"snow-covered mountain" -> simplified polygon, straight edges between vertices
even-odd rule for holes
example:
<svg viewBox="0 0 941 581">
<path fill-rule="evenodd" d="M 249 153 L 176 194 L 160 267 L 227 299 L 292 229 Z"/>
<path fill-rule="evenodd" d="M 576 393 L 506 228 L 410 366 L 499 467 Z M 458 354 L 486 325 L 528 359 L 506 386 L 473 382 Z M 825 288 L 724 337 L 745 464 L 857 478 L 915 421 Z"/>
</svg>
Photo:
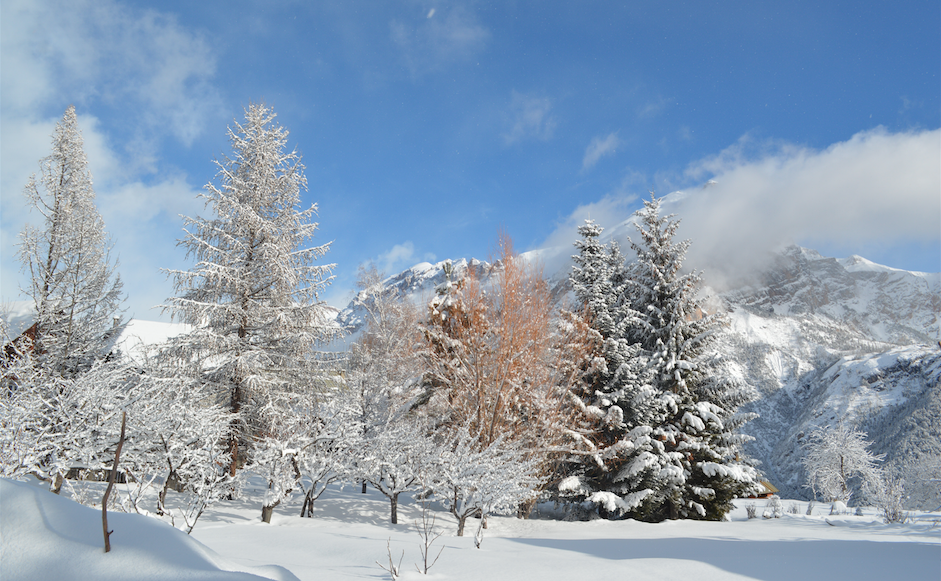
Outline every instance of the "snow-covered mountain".
<svg viewBox="0 0 941 581">
<path fill-rule="evenodd" d="M 789 497 L 804 496 L 802 464 L 804 438 L 815 428 L 842 420 L 855 423 L 868 432 L 874 452 L 886 455 L 886 463 L 906 468 L 913 504 L 935 508 L 941 503 L 937 479 L 941 479 L 941 346 L 938 342 L 941 325 L 941 273 L 909 272 L 882 266 L 857 256 L 843 259 L 829 258 L 806 248 L 789 247 L 773 257 L 765 268 L 718 291 L 707 287 L 703 297 L 710 308 L 727 312 L 727 325 L 717 345 L 731 356 L 743 377 L 758 389 L 759 398 L 748 407 L 761 415 L 744 429 L 755 438 L 746 451 L 760 462 L 765 475 Z M 424 306 L 446 277 L 443 263 L 422 263 L 388 278 L 384 283 Z M 557 301 L 565 301 L 568 295 L 567 280 L 573 249 L 550 249 L 523 254 L 526 258 L 540 261 Z M 339 322 L 355 334 L 364 322 L 366 293 L 359 293 L 339 315 Z M 482 260 L 453 260 L 452 277 L 459 280 L 470 269 L 485 282 L 498 267 Z M 606 234 L 626 247 L 624 234 L 631 225 L 629 221 Z"/>
<path fill-rule="evenodd" d="M 804 479 L 801 463 L 803 440 L 813 429 L 842 421 L 854 423 L 867 432 L 874 452 L 886 455 L 885 463 L 906 470 L 912 505 L 937 507 L 941 501 L 937 479 L 941 478 L 941 346 L 938 342 L 941 305 L 941 274 L 893 270 L 856 256 L 844 259 L 827 258 L 812 250 L 790 247 L 776 257 L 765 270 L 742 284 L 712 297 L 730 315 L 720 346 L 733 356 L 745 378 L 757 388 L 761 397 L 748 406 L 761 416 L 747 425 L 745 431 L 756 438 L 747 451 L 762 463 L 763 472 L 788 496 L 800 496 Z"/>
</svg>

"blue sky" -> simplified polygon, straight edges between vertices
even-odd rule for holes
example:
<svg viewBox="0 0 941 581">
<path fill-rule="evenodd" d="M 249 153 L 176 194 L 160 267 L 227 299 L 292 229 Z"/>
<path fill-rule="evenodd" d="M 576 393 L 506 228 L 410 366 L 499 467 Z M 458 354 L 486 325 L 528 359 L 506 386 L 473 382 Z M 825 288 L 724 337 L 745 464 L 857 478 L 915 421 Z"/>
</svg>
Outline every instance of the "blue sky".
<svg viewBox="0 0 941 581">
<path fill-rule="evenodd" d="M 832 256 L 858 254 L 892 267 L 935 272 L 941 270 L 941 11 L 939 2 L 633 2 L 620 6 L 607 2 L 160 2 L 1 0 L 0 5 L 0 159 L 2 300 L 16 300 L 21 279 L 14 252 L 18 233 L 33 216 L 25 212 L 22 188 L 48 149 L 53 126 L 70 103 L 76 106 L 103 216 L 115 243 L 128 296 L 128 316 L 157 319 L 160 313 L 148 309 L 174 292 L 160 269 L 188 266 L 175 242 L 181 234 L 179 215 L 204 211 L 196 196 L 214 175 L 213 159 L 228 151 L 225 129 L 251 101 L 271 105 L 304 159 L 309 186 L 305 201 L 320 204 L 319 243 L 334 241 L 326 260 L 337 263 L 335 283 L 324 297 L 338 306 L 349 297 L 359 265 L 370 260 L 390 274 L 424 260 L 488 255 L 502 227 L 522 250 L 573 241 L 575 225 L 588 216 L 609 227 L 628 217 L 652 188 L 660 194 L 685 190 L 684 233 L 692 237 L 696 266 L 726 269 L 788 242 L 798 242 Z"/>
</svg>

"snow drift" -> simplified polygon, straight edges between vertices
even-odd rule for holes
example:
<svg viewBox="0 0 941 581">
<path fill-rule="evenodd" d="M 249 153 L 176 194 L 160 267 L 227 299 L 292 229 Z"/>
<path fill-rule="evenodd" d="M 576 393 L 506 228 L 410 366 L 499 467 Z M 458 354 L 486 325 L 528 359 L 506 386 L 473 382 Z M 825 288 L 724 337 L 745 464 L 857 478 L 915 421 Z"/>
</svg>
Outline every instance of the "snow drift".
<svg viewBox="0 0 941 581">
<path fill-rule="evenodd" d="M 170 579 L 210 581 L 245 581 L 267 579 L 279 581 L 296 581 L 297 577 L 280 566 L 250 567 L 233 564 L 188 535 L 158 520 L 139 515 L 109 512 L 109 526 L 115 532 L 111 536 L 112 551 L 104 554 L 101 512 L 26 483 L 0 479 L 0 524 L 2 575 L 4 581 L 50 579 L 93 579 L 100 581 L 135 579 L 141 581 Z"/>
</svg>

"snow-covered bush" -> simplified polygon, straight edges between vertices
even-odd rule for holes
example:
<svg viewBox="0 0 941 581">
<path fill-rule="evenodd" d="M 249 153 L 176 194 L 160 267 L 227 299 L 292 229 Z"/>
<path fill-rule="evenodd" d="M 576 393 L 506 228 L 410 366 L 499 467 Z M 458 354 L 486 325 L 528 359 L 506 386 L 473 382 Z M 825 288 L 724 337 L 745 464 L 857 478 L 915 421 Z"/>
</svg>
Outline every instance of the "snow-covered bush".
<svg viewBox="0 0 941 581">
<path fill-rule="evenodd" d="M 838 500 L 832 502 L 829 513 L 831 516 L 836 515 L 841 515 L 846 514 L 848 510 L 845 502 Z"/>
<path fill-rule="evenodd" d="M 774 518 L 781 518 L 784 513 L 784 506 L 779 496 L 775 495 L 771 495 L 768 499 L 765 509 L 762 516 L 767 519 Z"/>
<path fill-rule="evenodd" d="M 411 418 L 393 418 L 376 429 L 367 440 L 350 439 L 354 447 L 349 451 L 358 455 L 349 476 L 366 481 L 390 500 L 390 523 L 398 524 L 398 505 L 399 497 L 403 492 L 417 487 L 426 474 L 430 473 L 437 451 L 422 425 Z"/>
</svg>

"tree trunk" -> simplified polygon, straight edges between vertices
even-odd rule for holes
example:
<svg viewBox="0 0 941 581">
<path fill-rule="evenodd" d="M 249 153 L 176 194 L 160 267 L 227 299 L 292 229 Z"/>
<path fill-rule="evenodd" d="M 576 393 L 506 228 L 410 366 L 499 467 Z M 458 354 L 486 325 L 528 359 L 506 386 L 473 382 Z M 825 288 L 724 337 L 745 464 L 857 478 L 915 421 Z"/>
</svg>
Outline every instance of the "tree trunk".
<svg viewBox="0 0 941 581">
<path fill-rule="evenodd" d="M 156 515 L 163 515 L 165 510 L 165 502 L 168 490 L 172 487 L 177 491 L 181 491 L 179 485 L 179 480 L 175 471 L 172 467 L 158 496 L 157 510 Z"/>
<path fill-rule="evenodd" d="M 262 522 L 268 523 L 270 524 L 274 508 L 281 502 L 277 502 L 272 505 L 267 505 L 263 506 L 262 511 Z"/>
<path fill-rule="evenodd" d="M 57 472 L 54 477 L 52 485 L 50 491 L 55 494 L 60 494 L 61 488 L 64 482 L 64 478 L 62 472 Z"/>
<path fill-rule="evenodd" d="M 366 480 L 363 480 L 362 483 L 362 487 L 361 492 L 362 494 L 366 494 L 367 492 L 367 484 Z"/>
<path fill-rule="evenodd" d="M 313 505 L 315 500 L 314 493 L 316 484 L 313 484 L 309 490 L 305 493 L 305 497 L 303 505 L 301 511 L 301 517 L 312 518 L 313 514 Z"/>
<path fill-rule="evenodd" d="M 165 501 L 168 488 L 168 483 L 165 481 L 164 485 L 158 495 L 158 500 L 157 504 L 156 513 L 159 516 L 163 516 L 164 514 Z"/>
<path fill-rule="evenodd" d="M 104 553 L 110 552 L 110 535 L 113 531 L 108 531 L 107 514 L 107 505 L 116 477 L 121 452 L 125 438 L 126 416 L 126 412 L 122 412 L 122 419 L 121 430 L 118 444 L 116 449 L 115 458 L 109 479 L 109 482 L 102 499 L 102 520 L 104 539 Z"/>
<path fill-rule="evenodd" d="M 458 525 L 457 536 L 461 538 L 464 534 L 464 531 L 467 515 L 465 514 L 459 516 L 455 514 L 458 520 Z"/>
<path fill-rule="evenodd" d="M 534 510 L 536 503 L 536 499 L 530 499 L 520 504 L 517 511 L 517 518 L 522 519 L 529 519 L 533 510 Z"/>
<path fill-rule="evenodd" d="M 391 524 L 397 524 L 397 509 L 398 497 L 399 493 L 394 493 L 389 496 L 391 505 Z"/>
<path fill-rule="evenodd" d="M 230 423 L 229 448 L 231 459 L 229 470 L 229 475 L 234 478 L 236 476 L 239 448 L 239 441 L 238 419 L 233 419 Z M 233 387 L 230 402 L 230 409 L 233 414 L 237 414 L 240 412 L 242 395 L 240 387 L 237 382 Z"/>
</svg>

